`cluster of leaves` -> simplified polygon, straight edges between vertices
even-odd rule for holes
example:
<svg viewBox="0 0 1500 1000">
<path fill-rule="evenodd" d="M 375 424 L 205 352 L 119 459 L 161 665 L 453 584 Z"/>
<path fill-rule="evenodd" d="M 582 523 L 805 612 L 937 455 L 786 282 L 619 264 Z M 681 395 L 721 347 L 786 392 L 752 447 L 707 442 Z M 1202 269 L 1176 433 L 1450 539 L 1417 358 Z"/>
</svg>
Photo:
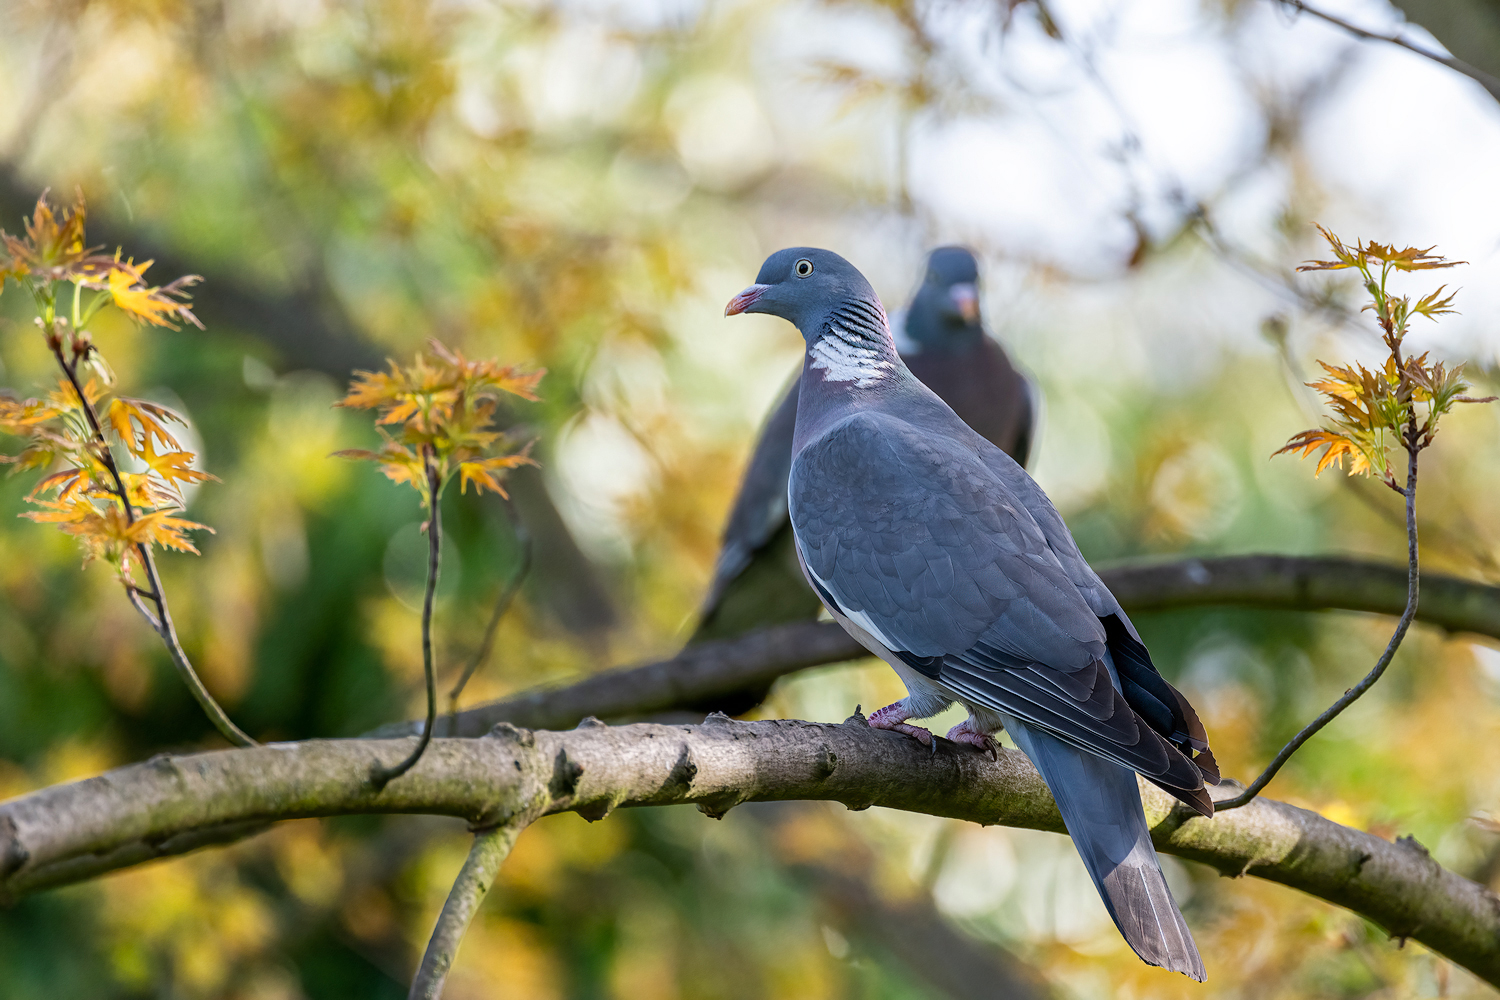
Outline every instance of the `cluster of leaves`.
<svg viewBox="0 0 1500 1000">
<path fill-rule="evenodd" d="M 135 264 L 133 259 L 122 260 L 120 249 L 112 255 L 99 253 L 101 247 L 87 247 L 85 238 L 86 204 L 80 191 L 72 209 L 53 209 L 44 191 L 26 225 L 24 238 L 0 232 L 4 254 L 0 258 L 0 291 L 8 278 L 29 289 L 36 298 L 44 324 L 52 321 L 56 306 L 55 287 L 67 282 L 76 290 L 88 289 L 103 293 L 90 304 L 83 316 L 78 315 L 76 295 L 73 325 L 76 331 L 104 305 L 111 303 L 133 319 L 152 325 L 174 327 L 182 320 L 203 328 L 189 307 L 187 290 L 202 279 L 196 275 L 185 275 L 164 286 L 151 286 L 144 278 L 153 261 Z"/>
<path fill-rule="evenodd" d="M 510 441 L 493 423 L 499 399 L 507 394 L 535 401 L 534 389 L 546 371 L 523 372 L 488 359 L 471 361 L 435 340 L 429 340 L 429 353 L 419 353 L 408 367 L 391 360 L 389 372 L 358 372 L 340 406 L 378 411 L 377 427 L 384 441 L 379 451 L 354 449 L 337 452 L 336 456 L 377 462 L 391 481 L 412 484 L 428 508 L 454 474 L 460 476 L 462 493 L 471 482 L 479 493 L 487 489 L 506 496 L 500 480 L 505 470 L 532 463 L 528 445 L 518 451 L 504 452 Z M 386 428 L 399 427 L 395 435 Z"/>
<path fill-rule="evenodd" d="M 72 209 L 54 210 L 42 194 L 21 238 L 1 232 L 0 290 L 7 279 L 27 289 L 36 301 L 38 326 L 64 375 L 45 398 L 0 397 L 0 430 L 26 442 L 18 454 L 0 456 L 13 473 L 36 469 L 49 470 L 26 498 L 40 509 L 22 515 L 35 521 L 53 524 L 81 541 L 87 562 L 98 557 L 114 565 L 127 585 L 134 586 L 132 563 L 139 567 L 153 545 L 197 553 L 186 532 L 206 527 L 177 516 L 184 505 L 181 486 L 215 478 L 194 468 L 195 457 L 168 427 L 187 423 L 180 415 L 161 405 L 112 393 L 113 375 L 86 326 L 104 308 L 112 305 L 136 321 L 174 328 L 180 320 L 202 327 L 187 305 L 185 291 L 199 279 L 191 274 L 162 287 L 148 286 L 143 277 L 151 262 L 140 264 L 87 247 L 84 230 L 86 210 L 81 194 Z M 72 285 L 71 314 L 59 310 L 59 289 Z M 137 471 L 123 469 L 115 448 L 129 455 Z M 93 372 L 85 383 L 78 376 L 85 367 Z"/>
<path fill-rule="evenodd" d="M 1387 287 L 1391 273 L 1446 268 L 1462 263 L 1431 254 L 1432 247 L 1398 249 L 1371 241 L 1349 245 L 1319 225 L 1335 259 L 1306 262 L 1298 271 L 1357 269 L 1372 300 L 1361 310 L 1374 312 L 1390 355 L 1374 372 L 1357 363 L 1343 368 L 1320 362 L 1326 377 L 1307 384 L 1324 395 L 1335 415 L 1330 425 L 1297 433 L 1276 454 L 1299 451 L 1303 458 L 1322 447 L 1316 474 L 1333 465 L 1343 468 L 1347 458 L 1349 474 L 1378 475 L 1390 488 L 1403 492 L 1390 462 L 1393 441 L 1412 455 L 1431 444 L 1440 419 L 1459 403 L 1490 402 L 1496 397 L 1472 398 L 1460 364 L 1449 369 L 1441 362 L 1428 362 L 1429 353 L 1407 358 L 1402 351 L 1412 317 L 1421 315 L 1433 320 L 1451 312 L 1455 292 L 1444 295 L 1445 285 L 1414 302 L 1407 296 L 1393 294 Z"/>
</svg>

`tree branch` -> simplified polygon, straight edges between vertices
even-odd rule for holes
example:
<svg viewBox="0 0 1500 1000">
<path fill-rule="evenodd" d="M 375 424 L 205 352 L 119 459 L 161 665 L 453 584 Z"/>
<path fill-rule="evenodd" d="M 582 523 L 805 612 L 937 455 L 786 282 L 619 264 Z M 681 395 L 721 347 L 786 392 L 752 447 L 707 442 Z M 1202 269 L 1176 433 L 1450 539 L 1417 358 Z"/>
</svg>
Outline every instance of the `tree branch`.
<svg viewBox="0 0 1500 1000">
<path fill-rule="evenodd" d="M 441 995 L 443 986 L 457 953 L 462 938 L 494 880 L 502 863 L 512 849 L 517 838 L 529 821 L 522 816 L 514 821 L 477 833 L 469 854 L 443 907 L 408 995 L 409 1000 L 434 1000 Z"/>
<path fill-rule="evenodd" d="M 859 716 L 843 724 L 778 721 L 739 723 L 715 715 L 702 726 L 607 726 L 594 722 L 568 732 L 533 732 L 500 725 L 484 739 L 437 739 L 405 779 L 376 790 L 368 781 L 370 761 L 403 748 L 387 740 L 310 741 L 176 757 L 164 755 L 87 780 L 53 787 L 0 804 L 0 898 L 9 899 L 142 861 L 236 824 L 354 813 L 430 813 L 461 817 L 486 829 L 541 814 L 571 810 L 596 820 L 618 807 L 692 803 L 716 818 L 744 800 L 835 800 L 857 810 L 876 805 L 979 822 L 1062 832 L 1062 822 L 1046 787 L 1022 753 L 1003 750 L 996 762 L 976 750 L 941 741 L 936 755 L 897 734 L 869 728 Z M 1211 865 L 1227 876 L 1250 874 L 1287 885 L 1360 913 L 1399 938 L 1411 937 L 1491 983 L 1500 985 L 1500 897 L 1441 867 L 1409 837 L 1393 843 L 1265 798 L 1210 820 L 1176 809 L 1168 795 L 1147 784 L 1142 793 L 1157 849 Z"/>
<path fill-rule="evenodd" d="M 1361 39 L 1385 42 L 1400 47 L 1475 80 L 1496 100 L 1500 102 L 1500 79 L 1457 58 L 1436 53 L 1414 44 L 1398 35 L 1388 35 L 1361 28 L 1346 20 L 1308 5 L 1300 0 L 1277 0 L 1282 6 L 1317 17 Z"/>
<path fill-rule="evenodd" d="M 860 658 L 869 654 L 834 622 L 805 622 L 759 629 L 736 638 L 695 644 L 669 659 L 640 666 L 603 671 L 564 687 L 540 688 L 439 719 L 439 736 L 480 736 L 500 721 L 533 728 L 568 728 L 589 715 L 605 718 L 637 718 L 715 699 L 802 669 Z M 1101 571 L 1101 579 L 1131 613 L 1219 605 L 1305 611 L 1338 609 L 1401 615 L 1407 604 L 1408 574 L 1406 569 L 1356 559 L 1255 555 L 1120 566 Z M 1416 620 L 1453 632 L 1469 632 L 1500 639 L 1500 588 L 1442 575 L 1427 575 L 1422 580 L 1422 601 Z M 401 722 L 380 728 L 370 735 L 391 737 L 420 732 L 421 722 Z"/>
</svg>

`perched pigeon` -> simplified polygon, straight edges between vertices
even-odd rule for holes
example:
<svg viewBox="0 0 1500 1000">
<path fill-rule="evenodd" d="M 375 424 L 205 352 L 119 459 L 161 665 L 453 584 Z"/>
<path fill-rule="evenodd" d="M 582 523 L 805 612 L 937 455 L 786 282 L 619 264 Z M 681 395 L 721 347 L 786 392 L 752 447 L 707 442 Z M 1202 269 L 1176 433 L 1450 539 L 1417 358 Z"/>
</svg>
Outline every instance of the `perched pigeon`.
<svg viewBox="0 0 1500 1000">
<path fill-rule="evenodd" d="M 986 334 L 980 317 L 977 260 L 968 249 L 950 245 L 930 253 L 924 278 L 906 312 L 900 352 L 912 373 L 943 398 L 966 423 L 1023 465 L 1027 464 L 1036 425 L 1038 393 L 1015 368 L 998 342 Z M 814 618 L 821 603 L 805 583 L 796 559 L 786 510 L 787 488 L 800 377 L 794 379 L 762 430 L 725 528 L 715 572 L 692 642 L 732 636 L 762 625 Z M 765 690 L 754 690 L 702 707 L 741 712 L 764 699 Z"/>
<path fill-rule="evenodd" d="M 866 279 L 843 258 L 824 250 L 794 247 L 768 257 L 755 283 L 731 300 L 725 313 L 759 312 L 783 317 L 801 329 L 807 344 L 789 478 L 789 510 L 799 564 L 830 613 L 852 636 L 894 668 L 907 687 L 908 697 L 871 715 L 870 725 L 903 732 L 932 747 L 933 735 L 907 721 L 932 716 L 957 701 L 970 713 L 947 737 L 995 752 L 994 734 L 1004 727 L 1036 766 L 1057 800 L 1062 817 L 1118 929 L 1143 960 L 1204 980 L 1202 960 L 1162 875 L 1152 846 L 1134 771 L 1209 817 L 1214 809 L 1203 783 L 1219 780 L 1204 729 L 1188 701 L 1158 674 L 1128 617 L 1085 560 L 1047 496 L 1016 462 L 961 421 L 950 407 L 912 375 L 895 350 L 884 311 Z"/>
</svg>

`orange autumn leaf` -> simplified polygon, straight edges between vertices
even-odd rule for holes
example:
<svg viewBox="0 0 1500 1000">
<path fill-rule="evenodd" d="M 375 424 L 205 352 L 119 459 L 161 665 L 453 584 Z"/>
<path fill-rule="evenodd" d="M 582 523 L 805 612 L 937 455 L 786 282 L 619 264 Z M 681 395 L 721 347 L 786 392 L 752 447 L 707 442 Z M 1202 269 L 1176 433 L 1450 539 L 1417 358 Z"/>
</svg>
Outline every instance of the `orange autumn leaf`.
<svg viewBox="0 0 1500 1000">
<path fill-rule="evenodd" d="M 508 394 L 533 401 L 543 371 L 528 372 L 490 360 L 469 360 L 460 352 L 432 339 L 427 353 L 419 353 L 408 366 L 390 360 L 386 372 L 357 371 L 346 395 L 337 405 L 348 408 L 375 410 L 384 445 L 377 451 L 354 449 L 334 453 L 340 457 L 378 462 L 387 477 L 398 483 L 411 483 L 422 495 L 424 505 L 430 503 L 429 469 L 440 486 L 458 474 L 462 493 L 472 483 L 478 492 L 489 490 L 505 496 L 500 477 L 504 471 L 531 462 L 526 448 L 517 453 L 494 454 L 508 442 L 505 434 L 493 425 L 499 398 Z"/>
<path fill-rule="evenodd" d="M 1342 468 L 1345 459 L 1349 459 L 1348 475 L 1369 474 L 1372 470 L 1369 458 L 1363 447 L 1349 436 L 1325 429 L 1316 429 L 1301 432 L 1294 436 L 1272 455 L 1300 451 L 1300 457 L 1306 457 L 1321 447 L 1325 448 L 1315 470 L 1315 477 L 1333 464 Z"/>
</svg>

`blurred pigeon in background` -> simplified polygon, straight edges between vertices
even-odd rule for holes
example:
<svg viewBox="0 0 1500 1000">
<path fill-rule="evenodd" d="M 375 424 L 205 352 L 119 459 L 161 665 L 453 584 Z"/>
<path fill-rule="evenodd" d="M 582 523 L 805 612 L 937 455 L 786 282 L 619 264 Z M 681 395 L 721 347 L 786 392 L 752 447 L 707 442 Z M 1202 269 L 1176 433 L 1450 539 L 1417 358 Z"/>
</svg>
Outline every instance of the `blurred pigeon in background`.
<svg viewBox="0 0 1500 1000">
<path fill-rule="evenodd" d="M 807 346 L 795 420 L 788 500 L 794 547 L 805 576 L 833 617 L 859 642 L 894 668 L 907 687 L 908 697 L 871 715 L 871 726 L 902 732 L 936 749 L 931 732 L 907 723 L 961 703 L 970 714 L 947 738 L 995 752 L 993 734 L 1005 728 L 1041 773 L 1115 924 L 1142 960 L 1204 980 L 1203 963 L 1160 870 L 1142 809 L 1135 771 L 1208 817 L 1214 809 L 1204 784 L 1220 778 L 1202 726 L 1188 701 L 1159 675 L 1125 612 L 1081 555 L 1068 529 L 1042 490 L 1013 459 L 965 424 L 947 404 L 913 375 L 897 353 L 882 306 L 865 278 L 844 259 L 828 251 L 794 247 L 768 257 L 754 284 L 732 299 L 725 313 L 762 312 L 789 320 L 803 333 Z"/>
<path fill-rule="evenodd" d="M 980 313 L 978 264 L 972 252 L 960 246 L 936 248 L 928 257 L 925 276 L 906 313 L 900 352 L 912 373 L 945 400 L 966 423 L 1021 464 L 1027 464 L 1039 415 L 1039 396 L 1032 384 L 1014 368 L 1002 347 L 985 332 Z M 792 439 L 797 407 L 799 374 L 767 420 L 746 471 L 725 528 L 714 575 L 692 642 L 728 637 L 765 625 L 813 619 L 821 606 L 816 595 L 805 583 L 793 550 L 786 505 Z M 738 714 L 763 700 L 765 689 L 749 690 L 699 707 Z"/>
</svg>

